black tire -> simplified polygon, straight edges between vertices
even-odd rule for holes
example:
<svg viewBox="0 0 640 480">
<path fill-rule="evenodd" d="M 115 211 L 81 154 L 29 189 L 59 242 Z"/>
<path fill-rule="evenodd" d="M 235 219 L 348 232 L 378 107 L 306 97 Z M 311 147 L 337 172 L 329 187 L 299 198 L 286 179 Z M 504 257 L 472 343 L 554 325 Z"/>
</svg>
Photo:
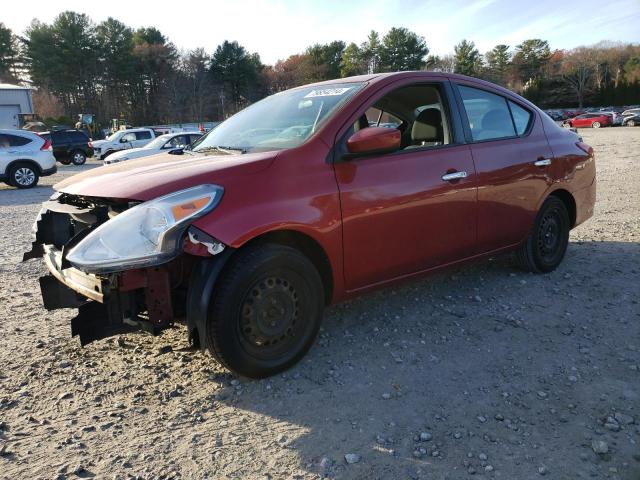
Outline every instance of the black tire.
<svg viewBox="0 0 640 480">
<path fill-rule="evenodd" d="M 34 187 L 38 182 L 39 176 L 39 172 L 32 164 L 25 162 L 19 162 L 12 165 L 9 171 L 9 181 L 11 185 L 19 189 L 26 189 Z"/>
<path fill-rule="evenodd" d="M 102 156 L 101 160 L 105 160 L 107 157 L 113 153 L 115 152 L 111 150 L 109 151 L 108 151 Z"/>
<path fill-rule="evenodd" d="M 324 290 L 320 275 L 309 259 L 293 248 L 275 244 L 259 244 L 237 252 L 225 269 L 218 282 L 210 302 L 206 330 L 206 345 L 215 358 L 228 369 L 237 374 L 252 378 L 263 378 L 283 371 L 299 361 L 310 348 L 320 327 L 324 305 Z"/>
<path fill-rule="evenodd" d="M 86 161 L 86 155 L 83 151 L 79 150 L 72 151 L 71 158 L 72 163 L 77 166 L 83 165 Z"/>
<path fill-rule="evenodd" d="M 61 164 L 66 165 L 72 164 L 70 163 L 72 162 L 71 158 L 64 157 L 58 160 Z"/>
<path fill-rule="evenodd" d="M 569 233 L 571 227 L 569 215 L 565 204 L 557 197 L 551 196 L 546 199 L 537 215 L 532 229 L 526 241 L 516 252 L 516 260 L 520 268 L 535 273 L 545 273 L 553 271 L 562 262 L 568 245 Z"/>
</svg>

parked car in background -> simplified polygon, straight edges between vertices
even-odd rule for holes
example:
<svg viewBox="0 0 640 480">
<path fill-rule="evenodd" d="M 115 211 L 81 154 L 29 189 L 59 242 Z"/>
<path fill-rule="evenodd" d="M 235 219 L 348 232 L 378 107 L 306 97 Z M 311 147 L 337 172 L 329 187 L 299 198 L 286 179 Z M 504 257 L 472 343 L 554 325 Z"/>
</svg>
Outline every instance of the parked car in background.
<svg viewBox="0 0 640 480">
<path fill-rule="evenodd" d="M 519 267 L 538 274 L 552 271 L 564 260 L 570 230 L 593 216 L 596 188 L 594 151 L 573 132 L 562 128 L 530 102 L 505 88 L 461 75 L 430 72 L 404 72 L 344 78 L 296 88 L 260 100 L 228 119 L 181 156 L 165 154 L 90 170 L 61 181 L 39 216 L 34 244 L 24 259 L 43 257 L 50 274 L 39 279 L 46 309 L 79 308 L 70 328 L 83 344 L 138 327 L 154 333 L 184 319 L 193 344 L 208 349 L 221 364 L 240 375 L 257 378 L 275 374 L 298 362 L 311 346 L 319 330 L 325 305 L 478 258 L 514 251 Z"/>
<path fill-rule="evenodd" d="M 640 113 L 635 114 L 629 115 L 624 117 L 622 123 L 623 126 L 629 126 L 631 127 L 640 125 Z"/>
<path fill-rule="evenodd" d="M 564 121 L 563 126 L 566 128 L 585 128 L 589 127 L 594 128 L 598 128 L 606 126 L 611 126 L 613 123 L 613 118 L 609 115 L 598 113 L 586 113 Z"/>
<path fill-rule="evenodd" d="M 629 116 L 636 115 L 640 114 L 640 108 L 631 108 L 633 109 L 628 109 L 622 112 L 622 116 L 625 117 Z"/>
<path fill-rule="evenodd" d="M 56 173 L 56 160 L 53 154 L 50 141 L 33 132 L 21 130 L 0 130 L 0 180 L 11 186 L 22 189 L 34 187 L 38 183 L 39 177 L 50 175 Z"/>
<path fill-rule="evenodd" d="M 93 156 L 93 149 L 91 145 L 91 140 L 85 132 L 73 129 L 68 129 L 64 130 L 53 130 L 39 134 L 51 142 L 56 160 L 63 164 L 67 165 L 71 163 L 75 165 L 81 165 L 85 163 L 87 158 Z"/>
<path fill-rule="evenodd" d="M 164 152 L 169 152 L 183 149 L 188 146 L 192 145 L 195 141 L 203 136 L 199 131 L 191 132 L 171 133 L 162 135 L 156 138 L 141 148 L 134 148 L 114 153 L 105 158 L 104 163 L 107 164 L 118 163 L 124 161 L 153 155 Z"/>
<path fill-rule="evenodd" d="M 623 117 L 622 115 L 615 111 L 607 110 L 609 111 L 602 111 L 598 113 L 602 114 L 607 115 L 611 117 L 611 125 L 614 126 L 618 126 L 622 125 Z"/>
<path fill-rule="evenodd" d="M 133 128 L 135 129 L 119 130 L 103 140 L 92 141 L 92 146 L 95 155 L 99 160 L 103 160 L 110 155 L 118 151 L 142 147 L 144 146 L 156 137 L 154 130 L 147 128 Z"/>
<path fill-rule="evenodd" d="M 562 112 L 558 110 L 545 110 L 544 112 L 548 115 L 555 121 L 560 121 L 564 120 L 564 118 Z"/>
</svg>

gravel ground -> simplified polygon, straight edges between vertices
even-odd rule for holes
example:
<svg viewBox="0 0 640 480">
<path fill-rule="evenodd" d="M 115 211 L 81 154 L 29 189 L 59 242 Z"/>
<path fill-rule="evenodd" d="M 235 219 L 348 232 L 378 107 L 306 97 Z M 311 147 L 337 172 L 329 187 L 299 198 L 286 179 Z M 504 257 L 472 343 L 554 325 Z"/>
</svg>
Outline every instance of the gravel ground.
<svg viewBox="0 0 640 480">
<path fill-rule="evenodd" d="M 71 311 L 46 312 L 41 305 L 37 278 L 45 271 L 40 261 L 18 263 L 30 240 L 30 229 L 41 202 L 51 194 L 51 184 L 85 167 L 65 167 L 30 192 L 0 188 L 0 338 L 0 478 L 214 478 L 479 479 L 640 479 L 640 135 L 640 127 L 582 131 L 584 139 L 596 149 L 599 191 L 595 217 L 572 232 L 567 258 L 556 272 L 538 277 L 512 269 L 509 258 L 497 258 L 328 308 L 320 337 L 305 359 L 285 374 L 261 381 L 237 379 L 219 367 L 208 354 L 189 350 L 184 327 L 177 327 L 157 337 L 137 333 L 100 341 L 81 349 L 69 336 Z"/>
</svg>

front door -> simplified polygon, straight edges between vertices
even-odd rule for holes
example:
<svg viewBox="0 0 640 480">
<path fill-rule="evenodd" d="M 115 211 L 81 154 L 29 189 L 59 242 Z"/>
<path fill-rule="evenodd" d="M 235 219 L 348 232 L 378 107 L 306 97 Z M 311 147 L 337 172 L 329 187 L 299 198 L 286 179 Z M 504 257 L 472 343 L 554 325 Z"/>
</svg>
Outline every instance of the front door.
<svg viewBox="0 0 640 480">
<path fill-rule="evenodd" d="M 469 146 L 454 143 L 442 88 L 438 84 L 405 86 L 394 90 L 373 102 L 367 113 L 356 122 L 347 136 L 355 130 L 374 125 L 383 125 L 401 130 L 403 141 L 402 150 L 392 153 L 375 155 L 336 162 L 335 167 L 342 208 L 345 282 L 350 291 L 415 273 L 471 256 L 474 252 L 476 235 L 476 175 Z"/>
</svg>

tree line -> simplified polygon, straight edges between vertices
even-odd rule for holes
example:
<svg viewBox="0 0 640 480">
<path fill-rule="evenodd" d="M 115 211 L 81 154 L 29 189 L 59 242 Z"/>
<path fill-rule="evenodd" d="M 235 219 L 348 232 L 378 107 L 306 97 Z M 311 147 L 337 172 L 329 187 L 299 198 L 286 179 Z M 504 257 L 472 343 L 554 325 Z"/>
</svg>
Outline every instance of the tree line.
<svg viewBox="0 0 640 480">
<path fill-rule="evenodd" d="M 326 44 L 316 44 L 273 65 L 264 65 L 258 53 L 248 51 L 236 41 L 225 41 L 209 53 L 203 48 L 182 52 L 155 27 L 133 29 L 113 17 L 97 24 L 84 14 L 67 11 L 58 15 L 51 24 L 35 21 L 19 36 L 0 23 L 0 82 L 29 82 L 34 88 L 34 106 L 41 117 L 74 119 L 78 113 L 94 113 L 103 123 L 112 118 L 126 118 L 132 125 L 222 120 L 264 96 L 307 83 L 361 74 L 413 70 L 429 70 L 460 73 L 486 79 L 514 90 L 544 107 L 583 105 L 618 105 L 640 103 L 640 45 L 608 42 L 567 50 L 552 50 L 546 40 L 528 39 L 515 46 L 499 45 L 482 54 L 472 41 L 462 39 L 448 56 L 431 55 L 424 37 L 404 28 L 392 28 L 383 36 L 373 30 L 361 44 L 334 41 Z"/>
</svg>

